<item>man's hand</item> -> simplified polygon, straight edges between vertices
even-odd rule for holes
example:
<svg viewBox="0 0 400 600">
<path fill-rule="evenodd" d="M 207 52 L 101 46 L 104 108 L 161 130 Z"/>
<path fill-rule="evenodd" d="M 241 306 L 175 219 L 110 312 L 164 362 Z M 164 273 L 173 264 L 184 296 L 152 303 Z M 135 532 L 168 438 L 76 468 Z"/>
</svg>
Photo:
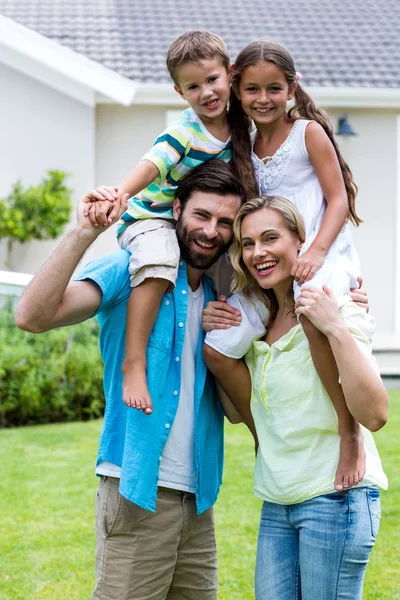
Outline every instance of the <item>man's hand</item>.
<svg viewBox="0 0 400 600">
<path fill-rule="evenodd" d="M 292 269 L 291 274 L 299 285 L 301 285 L 305 282 L 311 280 L 315 274 L 322 266 L 324 261 L 325 255 L 322 251 L 316 249 L 311 246 L 303 255 L 299 256 Z"/>
<path fill-rule="evenodd" d="M 241 322 L 241 315 L 239 311 L 233 307 L 227 304 L 227 300 L 225 296 L 220 296 L 218 301 L 214 301 L 208 302 L 206 307 L 203 311 L 202 316 L 202 324 L 203 330 L 207 333 L 214 329 L 228 329 L 233 326 L 238 326 Z"/>
<path fill-rule="evenodd" d="M 363 281 L 360 276 L 357 280 L 360 288 L 354 288 L 350 289 L 349 295 L 354 302 L 361 308 L 365 309 L 368 314 L 369 310 L 369 306 L 367 293 L 362 287 Z"/>
<path fill-rule="evenodd" d="M 104 230 L 116 222 L 126 210 L 129 193 L 123 195 L 119 202 L 116 188 L 103 186 L 89 192 L 78 201 L 77 212 L 77 218 L 79 227 L 90 233 L 95 237 L 101 232 L 98 228 L 101 224 Z M 96 201 L 92 200 L 96 197 Z"/>
</svg>

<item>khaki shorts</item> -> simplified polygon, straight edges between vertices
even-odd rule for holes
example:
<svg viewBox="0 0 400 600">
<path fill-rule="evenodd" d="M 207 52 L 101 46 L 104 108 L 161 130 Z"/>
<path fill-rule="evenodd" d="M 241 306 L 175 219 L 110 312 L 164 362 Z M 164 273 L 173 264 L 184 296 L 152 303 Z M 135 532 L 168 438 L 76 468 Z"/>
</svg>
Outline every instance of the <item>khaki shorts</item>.
<svg viewBox="0 0 400 600">
<path fill-rule="evenodd" d="M 175 286 L 179 265 L 180 251 L 173 222 L 159 219 L 147 219 L 138 221 L 128 226 L 118 239 L 120 247 L 127 250 L 131 253 L 129 270 L 132 287 L 136 287 L 149 278 L 161 278 L 169 281 Z"/>
<path fill-rule="evenodd" d="M 217 560 L 213 512 L 212 508 L 200 515 L 196 514 L 195 495 L 166 488 L 158 488 L 156 513 L 149 512 L 123 498 L 119 493 L 119 479 L 103 476 L 100 481 L 96 502 L 96 586 L 92 600 L 217 600 Z"/>
</svg>

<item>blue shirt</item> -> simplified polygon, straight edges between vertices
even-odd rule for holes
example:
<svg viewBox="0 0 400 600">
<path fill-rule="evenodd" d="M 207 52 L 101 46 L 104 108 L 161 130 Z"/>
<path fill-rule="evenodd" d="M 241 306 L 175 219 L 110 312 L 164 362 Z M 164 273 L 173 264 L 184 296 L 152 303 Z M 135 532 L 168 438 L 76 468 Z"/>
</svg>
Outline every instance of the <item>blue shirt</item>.
<svg viewBox="0 0 400 600">
<path fill-rule="evenodd" d="M 150 416 L 128 407 L 122 402 L 122 364 L 124 359 L 127 304 L 131 290 L 128 270 L 129 252 L 120 251 L 95 260 L 88 264 L 75 279 L 91 281 L 98 285 L 102 293 L 101 303 L 96 313 L 100 324 L 100 347 L 104 365 L 104 389 L 106 401 L 103 430 L 101 434 L 97 462 L 108 461 L 121 467 L 120 492 L 125 498 L 147 510 L 155 512 L 160 459 L 177 411 L 181 384 L 181 360 L 185 334 L 188 303 L 186 264 L 181 260 L 175 290 L 163 297 L 157 319 L 149 340 L 147 351 L 147 379 L 154 410 Z M 200 329 L 196 358 L 194 401 L 195 403 L 194 448 L 196 475 L 196 502 L 198 515 L 215 504 L 222 480 L 223 460 L 223 410 L 216 394 L 215 383 L 202 358 L 204 332 Z M 204 304 L 215 298 L 211 280 L 203 276 Z"/>
</svg>

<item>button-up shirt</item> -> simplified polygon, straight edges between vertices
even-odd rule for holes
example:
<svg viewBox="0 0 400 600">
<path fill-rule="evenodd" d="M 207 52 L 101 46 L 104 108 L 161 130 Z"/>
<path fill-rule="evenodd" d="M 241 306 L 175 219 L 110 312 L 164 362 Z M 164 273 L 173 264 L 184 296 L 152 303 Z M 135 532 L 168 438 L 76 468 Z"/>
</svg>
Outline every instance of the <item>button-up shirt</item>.
<svg viewBox="0 0 400 600">
<path fill-rule="evenodd" d="M 100 347 L 104 365 L 104 388 L 106 403 L 103 428 L 100 439 L 97 462 L 107 461 L 121 467 L 120 492 L 124 497 L 143 508 L 154 512 L 156 507 L 157 488 L 160 459 L 174 420 L 180 398 L 181 361 L 186 325 L 188 302 L 186 264 L 181 260 L 175 290 L 163 297 L 157 319 L 149 339 L 147 351 L 147 379 L 149 391 L 153 402 L 153 413 L 148 415 L 128 407 L 122 402 L 122 364 L 124 359 L 127 304 L 131 291 L 128 269 L 129 254 L 123 250 L 90 262 L 75 279 L 93 281 L 102 291 L 102 299 L 96 314 L 100 325 Z M 194 433 L 194 451 L 196 475 L 196 497 L 197 513 L 202 513 L 215 503 L 222 480 L 223 458 L 223 411 L 216 393 L 214 380 L 207 368 L 202 357 L 204 334 L 200 329 L 196 356 L 194 402 L 195 414 Z M 215 298 L 211 280 L 203 276 L 204 304 Z"/>
</svg>

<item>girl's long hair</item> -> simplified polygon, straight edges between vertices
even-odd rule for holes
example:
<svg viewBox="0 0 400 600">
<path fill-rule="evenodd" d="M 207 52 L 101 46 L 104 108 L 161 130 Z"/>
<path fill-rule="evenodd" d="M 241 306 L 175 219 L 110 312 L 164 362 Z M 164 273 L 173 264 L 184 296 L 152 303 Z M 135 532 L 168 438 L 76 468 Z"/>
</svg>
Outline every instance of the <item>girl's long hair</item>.
<svg viewBox="0 0 400 600">
<path fill-rule="evenodd" d="M 232 283 L 232 291 L 243 293 L 246 297 L 253 301 L 255 299 L 265 304 L 270 312 L 270 325 L 274 320 L 278 310 L 278 302 L 272 289 L 262 289 L 248 270 L 243 259 L 242 235 L 241 230 L 244 218 L 250 214 L 265 208 L 273 210 L 280 215 L 285 226 L 293 236 L 295 238 L 299 239 L 302 244 L 305 240 L 305 226 L 302 217 L 291 201 L 279 196 L 256 196 L 248 201 L 242 206 L 237 215 L 234 224 L 234 237 L 230 252 L 230 258 L 234 271 Z M 290 292 L 292 292 L 292 286 L 290 286 Z"/>
<path fill-rule="evenodd" d="M 238 55 L 232 73 L 232 85 L 228 117 L 233 147 L 233 155 L 232 164 L 234 169 L 245 188 L 247 197 L 250 198 L 259 193 L 255 179 L 251 159 L 251 120 L 244 112 L 240 102 L 235 93 L 239 88 L 242 76 L 246 68 L 256 65 L 264 61 L 273 63 L 282 71 L 289 85 L 296 83 L 293 107 L 287 112 L 290 119 L 302 118 L 316 121 L 323 127 L 335 150 L 342 173 L 347 194 L 349 209 L 349 218 L 354 225 L 359 225 L 362 221 L 358 216 L 355 209 L 355 200 L 357 192 L 357 187 L 353 179 L 351 170 L 341 154 L 333 133 L 332 125 L 324 112 L 316 107 L 315 103 L 296 80 L 296 73 L 293 59 L 287 49 L 280 44 L 264 41 L 257 41 L 249 44 Z"/>
</svg>

